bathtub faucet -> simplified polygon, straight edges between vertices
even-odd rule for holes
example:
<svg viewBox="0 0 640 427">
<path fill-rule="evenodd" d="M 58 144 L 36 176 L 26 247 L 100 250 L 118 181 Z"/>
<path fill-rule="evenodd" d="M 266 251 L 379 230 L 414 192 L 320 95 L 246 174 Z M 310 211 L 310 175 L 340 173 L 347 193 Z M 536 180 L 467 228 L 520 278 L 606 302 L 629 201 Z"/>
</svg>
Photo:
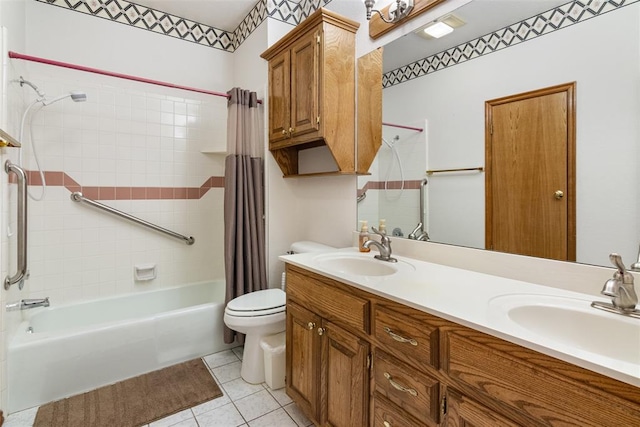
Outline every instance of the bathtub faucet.
<svg viewBox="0 0 640 427">
<path fill-rule="evenodd" d="M 8 303 L 6 306 L 7 311 L 23 310 L 28 309 L 39 307 L 50 307 L 49 297 L 47 297 L 43 299 L 24 299 L 18 302 Z"/>
<path fill-rule="evenodd" d="M 20 307 L 21 310 L 34 308 L 39 307 L 48 307 L 50 306 L 49 297 L 47 297 L 43 299 L 25 299 L 21 300 Z"/>
</svg>

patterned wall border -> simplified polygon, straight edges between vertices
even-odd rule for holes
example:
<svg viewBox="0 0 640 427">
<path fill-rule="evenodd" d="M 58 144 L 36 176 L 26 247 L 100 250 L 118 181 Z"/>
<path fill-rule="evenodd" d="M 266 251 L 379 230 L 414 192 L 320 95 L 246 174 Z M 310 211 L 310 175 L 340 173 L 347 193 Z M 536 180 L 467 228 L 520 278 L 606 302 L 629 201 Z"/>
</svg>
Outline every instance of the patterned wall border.
<svg viewBox="0 0 640 427">
<path fill-rule="evenodd" d="M 584 21 L 589 19 L 634 3 L 640 0 L 589 0 L 585 1 L 572 1 L 556 8 L 475 39 L 388 72 L 383 75 L 383 87 L 387 88 L 488 54 L 519 44 Z"/>
<path fill-rule="evenodd" d="M 85 197 L 96 200 L 144 200 L 201 199 L 211 188 L 224 188 L 224 177 L 211 176 L 199 187 L 150 187 L 82 186 L 76 181 L 64 172 L 60 171 L 44 171 L 45 180 L 48 187 L 64 187 L 71 192 L 81 191 Z M 29 186 L 42 186 L 42 181 L 38 171 L 27 171 L 27 181 Z M 11 175 L 9 181 L 15 184 L 16 180 L 15 175 Z"/>
<path fill-rule="evenodd" d="M 300 0 L 296 1 L 288 0 L 259 0 L 253 8 L 233 32 L 223 30 L 131 2 L 123 0 L 35 0 L 43 3 L 60 7 L 168 36 L 233 53 L 266 18 L 273 18 L 295 26 L 320 7 L 329 3 L 333 0 Z"/>
</svg>

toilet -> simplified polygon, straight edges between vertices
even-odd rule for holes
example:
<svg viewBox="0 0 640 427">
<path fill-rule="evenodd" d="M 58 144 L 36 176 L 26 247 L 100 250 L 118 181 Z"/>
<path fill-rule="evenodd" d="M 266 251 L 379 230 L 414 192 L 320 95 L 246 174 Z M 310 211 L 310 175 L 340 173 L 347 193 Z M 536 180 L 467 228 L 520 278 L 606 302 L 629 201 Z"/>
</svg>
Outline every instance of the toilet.
<svg viewBox="0 0 640 427">
<path fill-rule="evenodd" d="M 224 319 L 226 326 L 235 331 L 246 335 L 244 345 L 241 375 L 244 381 L 253 384 L 258 384 L 265 381 L 264 356 L 260 343 L 263 337 L 283 332 L 286 324 L 286 294 L 282 289 L 274 288 L 261 290 L 242 295 L 230 301 L 225 308 Z M 291 253 L 302 253 L 328 251 L 336 248 L 314 242 L 302 241 L 291 244 Z"/>
</svg>

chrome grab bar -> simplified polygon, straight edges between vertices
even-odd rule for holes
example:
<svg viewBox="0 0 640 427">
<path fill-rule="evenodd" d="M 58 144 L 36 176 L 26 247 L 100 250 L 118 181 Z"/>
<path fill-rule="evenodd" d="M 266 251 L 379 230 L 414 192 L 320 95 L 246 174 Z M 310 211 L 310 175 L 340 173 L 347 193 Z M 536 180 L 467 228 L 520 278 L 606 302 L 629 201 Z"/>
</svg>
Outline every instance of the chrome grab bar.
<svg viewBox="0 0 640 427">
<path fill-rule="evenodd" d="M 17 272 L 12 276 L 7 275 L 4 282 L 4 289 L 9 290 L 10 286 L 17 283 L 20 290 L 24 287 L 24 280 L 27 276 L 27 176 L 24 169 L 8 160 L 5 163 L 5 171 L 7 174 L 14 173 L 17 178 L 18 191 L 17 206 L 17 226 L 18 230 L 17 239 Z"/>
<path fill-rule="evenodd" d="M 184 241 L 187 245 L 191 245 L 195 242 L 194 238 L 190 236 L 188 237 L 164 228 L 116 209 L 83 196 L 81 192 L 73 192 L 71 195 L 71 200 L 81 203 L 85 203 L 91 206 L 95 207 L 104 211 L 131 221 L 154 230 Z"/>
</svg>

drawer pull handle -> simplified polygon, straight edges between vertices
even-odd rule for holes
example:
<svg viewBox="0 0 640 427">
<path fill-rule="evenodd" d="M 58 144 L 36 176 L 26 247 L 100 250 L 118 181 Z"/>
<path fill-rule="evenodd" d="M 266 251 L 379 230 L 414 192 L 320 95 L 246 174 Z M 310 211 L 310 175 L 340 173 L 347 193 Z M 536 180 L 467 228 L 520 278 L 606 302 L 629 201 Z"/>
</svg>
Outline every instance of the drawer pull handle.
<svg viewBox="0 0 640 427">
<path fill-rule="evenodd" d="M 400 391 L 405 392 L 415 397 L 419 396 L 418 395 L 418 392 L 414 389 L 403 386 L 392 379 L 391 375 L 389 373 L 385 372 L 384 371 L 384 376 L 394 388 Z"/>
<path fill-rule="evenodd" d="M 405 343 L 409 343 L 414 346 L 418 346 L 418 342 L 414 339 L 405 338 L 393 332 L 390 328 L 385 326 L 383 329 L 390 337 L 399 342 Z"/>
</svg>

